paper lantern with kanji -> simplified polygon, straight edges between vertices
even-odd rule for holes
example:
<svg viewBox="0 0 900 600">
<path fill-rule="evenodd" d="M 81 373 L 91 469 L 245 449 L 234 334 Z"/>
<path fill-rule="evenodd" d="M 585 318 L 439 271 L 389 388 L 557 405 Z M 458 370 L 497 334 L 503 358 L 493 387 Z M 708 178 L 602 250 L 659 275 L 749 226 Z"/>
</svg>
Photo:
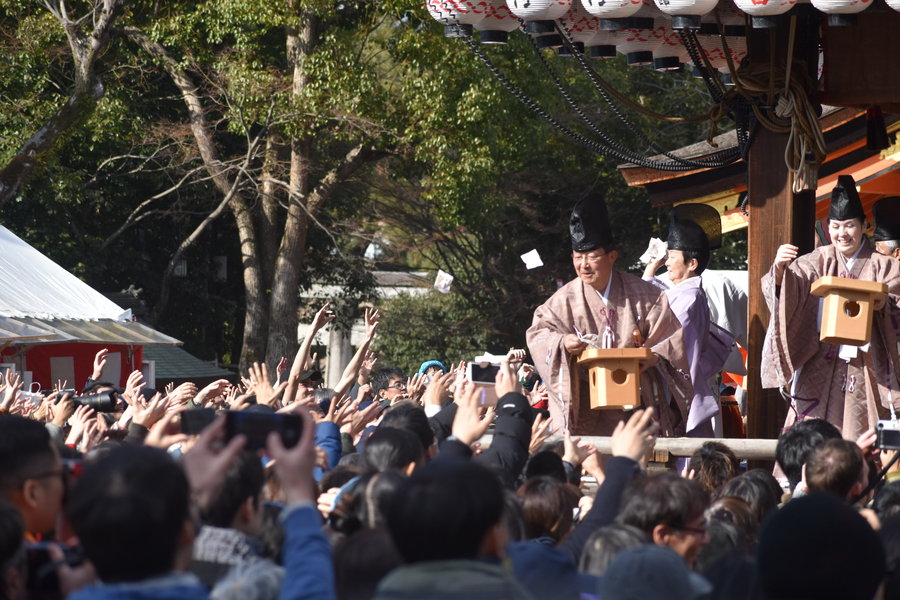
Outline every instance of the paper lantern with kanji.
<svg viewBox="0 0 900 600">
<path fill-rule="evenodd" d="M 516 16 L 527 21 L 552 21 L 561 18 L 571 8 L 572 0 L 507 0 L 507 5 L 510 11 Z"/>
<path fill-rule="evenodd" d="M 717 0 L 654 0 L 658 9 L 664 13 L 672 17 L 672 29 L 699 29 L 701 17 L 711 12 L 717 6 Z"/>
<path fill-rule="evenodd" d="M 480 32 L 479 41 L 485 44 L 503 44 L 507 43 L 509 33 L 517 29 L 520 24 L 519 19 L 509 11 L 506 0 L 487 0 L 484 12 L 484 18 L 473 25 Z"/>
<path fill-rule="evenodd" d="M 469 37 L 472 32 L 472 26 L 483 18 L 485 13 L 483 2 L 474 0 L 426 0 L 426 6 L 430 15 L 439 22 L 445 25 L 445 35 L 449 37 Z"/>
<path fill-rule="evenodd" d="M 643 4 L 643 0 L 581 0 L 583 6 L 588 13 L 595 16 L 603 19 L 624 18 L 630 17 L 640 10 Z"/>
</svg>

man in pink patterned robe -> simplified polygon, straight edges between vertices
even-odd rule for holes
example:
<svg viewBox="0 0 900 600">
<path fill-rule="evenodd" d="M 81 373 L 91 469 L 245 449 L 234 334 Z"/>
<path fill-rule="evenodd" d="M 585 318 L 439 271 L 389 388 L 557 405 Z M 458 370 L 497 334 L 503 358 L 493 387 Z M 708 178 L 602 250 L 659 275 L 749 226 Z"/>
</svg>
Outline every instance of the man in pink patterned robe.
<svg viewBox="0 0 900 600">
<path fill-rule="evenodd" d="M 667 298 L 658 288 L 636 276 L 615 271 L 613 267 L 617 257 L 603 199 L 588 199 L 576 205 L 570 221 L 574 266 L 578 277 L 562 287 L 542 305 L 535 310 L 533 322 L 526 334 L 527 343 L 535 366 L 550 391 L 550 411 L 555 431 L 559 433 L 567 429 L 577 434 L 610 435 L 623 414 L 617 410 L 590 410 L 586 371 L 577 367 L 576 360 L 587 345 L 579 338 L 586 335 L 606 337 L 609 347 L 648 347 L 654 354 L 642 368 L 640 380 L 643 406 L 653 406 L 660 423 L 660 435 L 683 435 L 692 391 L 683 351 L 681 326 L 669 307 Z"/>
<path fill-rule="evenodd" d="M 790 428 L 795 422 L 808 418 L 824 418 L 840 429 L 844 438 L 854 440 L 881 419 L 890 417 L 891 407 L 900 408 L 900 262 L 875 252 L 864 235 L 865 217 L 852 177 L 841 176 L 832 196 L 829 229 L 832 243 L 797 258 L 797 247 L 787 244 L 780 247 L 770 272 L 762 278 L 762 287 L 771 315 L 763 349 L 762 382 L 764 387 L 784 387 L 791 403 L 784 428 Z M 870 344 L 858 347 L 819 342 L 820 316 L 820 298 L 809 293 L 812 282 L 827 275 L 886 283 L 888 287 L 888 299 L 876 304 Z"/>
</svg>

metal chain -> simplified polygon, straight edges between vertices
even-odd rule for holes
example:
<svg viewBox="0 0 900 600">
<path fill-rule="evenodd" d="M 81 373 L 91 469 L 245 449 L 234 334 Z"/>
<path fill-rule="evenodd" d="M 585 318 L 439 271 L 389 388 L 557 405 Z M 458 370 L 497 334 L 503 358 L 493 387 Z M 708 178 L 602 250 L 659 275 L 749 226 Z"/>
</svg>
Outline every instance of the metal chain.
<svg viewBox="0 0 900 600">
<path fill-rule="evenodd" d="M 617 103 L 610 97 L 596 72 L 590 67 L 582 54 L 576 51 L 568 32 L 561 24 L 557 22 L 557 27 L 571 53 L 589 77 L 598 91 L 622 123 L 636 136 L 647 144 L 656 152 L 678 163 L 696 168 L 714 168 L 724 166 L 731 163 L 740 158 L 741 150 L 739 146 L 729 148 L 715 152 L 709 158 L 701 159 L 685 159 L 664 150 L 654 142 L 627 118 Z M 535 40 L 531 38 L 532 44 L 535 48 L 543 65 L 554 80 L 560 92 L 578 114 L 582 114 L 561 86 L 543 55 L 537 48 Z M 583 117 L 587 123 L 592 124 Z"/>
</svg>

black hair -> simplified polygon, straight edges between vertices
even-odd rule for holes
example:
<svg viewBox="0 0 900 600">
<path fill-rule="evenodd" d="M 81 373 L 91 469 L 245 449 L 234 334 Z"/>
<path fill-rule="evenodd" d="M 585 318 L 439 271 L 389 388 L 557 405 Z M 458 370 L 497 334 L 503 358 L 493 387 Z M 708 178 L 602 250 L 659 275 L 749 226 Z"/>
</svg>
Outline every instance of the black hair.
<svg viewBox="0 0 900 600">
<path fill-rule="evenodd" d="M 740 498 L 746 502 L 753 512 L 758 527 L 768 515 L 777 509 L 781 496 L 781 490 L 771 473 L 766 472 L 774 483 L 774 488 L 762 477 L 749 472 L 731 479 L 722 486 L 719 491 L 719 497 L 727 496 Z"/>
<path fill-rule="evenodd" d="M 400 553 L 407 563 L 438 560 L 475 559 L 486 536 L 492 528 L 500 522 L 504 506 L 503 489 L 499 480 L 491 471 L 475 463 L 459 460 L 445 459 L 436 461 L 417 471 L 400 485 L 393 497 L 387 512 L 388 528 Z"/>
<path fill-rule="evenodd" d="M 372 470 L 381 471 L 392 469 L 405 470 L 410 463 L 422 464 L 425 460 L 425 451 L 418 437 L 408 430 L 391 427 L 380 426 L 366 440 L 363 452 L 367 467 Z"/>
<path fill-rule="evenodd" d="M 386 528 L 386 513 L 396 491 L 407 477 L 398 471 L 390 470 L 382 472 L 371 471 L 359 477 L 349 490 L 343 494 L 339 503 L 330 517 L 331 524 L 334 530 L 347 535 L 351 535 L 363 528 Z"/>
<path fill-rule="evenodd" d="M 87 384 L 86 384 L 81 394 L 90 394 L 101 388 L 111 388 L 118 391 L 118 387 L 114 383 L 107 381 L 93 381 Z"/>
<path fill-rule="evenodd" d="M 526 537 L 530 539 L 545 538 L 550 537 L 557 543 L 570 532 L 574 523 L 574 510 L 579 505 L 580 493 L 577 488 L 555 478 L 546 476 L 538 476 L 527 480 L 518 491 L 522 501 L 522 511 L 525 528 Z"/>
<path fill-rule="evenodd" d="M 694 453 L 690 460 L 689 469 L 695 471 L 695 478 L 708 492 L 713 493 L 725 483 L 740 473 L 740 462 L 732 450 L 720 442 L 704 442 Z"/>
<path fill-rule="evenodd" d="M 701 516 L 710 503 L 709 494 L 698 482 L 684 478 L 672 472 L 664 472 L 649 476 L 640 476 L 633 480 L 627 488 L 623 499 L 622 508 L 617 518 L 618 522 L 632 525 L 651 535 L 655 526 L 661 524 L 677 529 L 687 526 L 689 522 Z"/>
<path fill-rule="evenodd" d="M 647 533 L 631 525 L 617 523 L 613 523 L 597 529 L 585 543 L 578 567 L 580 572 L 596 575 L 603 575 L 613 558 L 623 551 L 651 543 L 651 539 Z"/>
<path fill-rule="evenodd" d="M 204 523 L 215 527 L 230 528 L 241 506 L 248 499 L 253 499 L 254 507 L 258 505 L 265 480 L 264 471 L 259 457 L 254 452 L 244 451 L 237 455 L 235 462 L 226 474 L 224 482 L 220 489 L 211 502 L 201 511 L 201 517 Z"/>
<path fill-rule="evenodd" d="M 383 530 L 361 530 L 345 539 L 334 550 L 334 566 L 338 600 L 368 600 L 374 596 L 379 582 L 392 570 L 402 565 L 403 561 L 388 533 Z"/>
<path fill-rule="evenodd" d="M 93 564 L 100 579 L 107 583 L 132 582 L 166 574 L 173 569 L 181 531 L 188 518 L 189 488 L 184 472 L 164 451 L 143 446 L 122 446 L 88 467 L 75 485 L 68 506 L 69 518 L 87 556 Z"/>
<path fill-rule="evenodd" d="M 807 461 L 813 450 L 821 445 L 828 439 L 841 439 L 840 431 L 832 424 L 822 419 L 807 419 L 797 423 L 790 429 L 779 436 L 776 446 L 776 461 L 789 480 L 792 492 L 802 478 L 802 467 Z"/>
<path fill-rule="evenodd" d="M 550 450 L 543 450 L 530 457 L 525 468 L 525 475 L 526 479 L 542 476 L 548 476 L 557 479 L 561 482 L 567 482 L 568 480 L 562 459 L 558 454 Z"/>
<path fill-rule="evenodd" d="M 700 275 L 708 266 L 710 258 L 710 252 L 708 248 L 700 250 L 682 250 L 685 266 L 689 263 L 691 259 L 696 259 L 698 263 L 695 273 L 696 275 Z"/>
<path fill-rule="evenodd" d="M 900 515 L 900 481 L 895 480 L 887 483 L 877 492 L 873 502 L 873 508 L 878 515 L 879 519 L 883 520 L 896 515 Z"/>
<path fill-rule="evenodd" d="M 434 433 L 423 408 L 410 401 L 402 401 L 393 405 L 385 412 L 379 427 L 392 427 L 409 431 L 416 435 L 426 452 L 435 442 Z"/>
<path fill-rule="evenodd" d="M 401 380 L 405 380 L 405 374 L 399 367 L 391 366 L 387 366 L 376 370 L 372 373 L 371 378 L 372 393 L 376 397 L 378 397 L 380 391 L 386 389 L 390 380 L 394 378 L 400 378 Z"/>
<path fill-rule="evenodd" d="M 38 421 L 14 415 L 0 415 L 0 497 L 9 499 L 12 493 L 17 490 L 26 479 L 52 467 L 56 458 L 47 429 Z"/>
<path fill-rule="evenodd" d="M 319 487 L 323 492 L 334 488 L 340 488 L 354 478 L 364 473 L 364 470 L 362 465 L 339 464 L 327 472 L 319 482 Z M 342 459 L 346 457 L 351 455 L 345 455 Z"/>
</svg>

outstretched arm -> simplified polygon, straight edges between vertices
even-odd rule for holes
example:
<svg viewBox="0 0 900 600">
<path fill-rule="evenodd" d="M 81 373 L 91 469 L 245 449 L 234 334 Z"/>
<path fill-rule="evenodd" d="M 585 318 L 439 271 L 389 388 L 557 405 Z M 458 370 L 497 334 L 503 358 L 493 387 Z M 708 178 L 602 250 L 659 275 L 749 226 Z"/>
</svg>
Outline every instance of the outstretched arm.
<svg viewBox="0 0 900 600">
<path fill-rule="evenodd" d="M 353 385 L 357 378 L 361 366 L 366 356 L 372 341 L 373 341 L 376 329 L 380 319 L 379 310 L 366 308 L 365 314 L 366 337 L 345 369 L 339 382 L 335 389 L 335 396 L 341 396 L 347 393 Z"/>
<path fill-rule="evenodd" d="M 293 402 L 299 382 L 299 377 L 307 366 L 310 360 L 310 351 L 314 339 L 319 330 L 326 324 L 335 318 L 330 309 L 330 302 L 326 302 L 324 306 L 317 312 L 310 326 L 308 333 L 301 346 L 298 350 L 287 379 L 287 386 L 284 393 L 284 402 L 287 403 Z"/>
</svg>

